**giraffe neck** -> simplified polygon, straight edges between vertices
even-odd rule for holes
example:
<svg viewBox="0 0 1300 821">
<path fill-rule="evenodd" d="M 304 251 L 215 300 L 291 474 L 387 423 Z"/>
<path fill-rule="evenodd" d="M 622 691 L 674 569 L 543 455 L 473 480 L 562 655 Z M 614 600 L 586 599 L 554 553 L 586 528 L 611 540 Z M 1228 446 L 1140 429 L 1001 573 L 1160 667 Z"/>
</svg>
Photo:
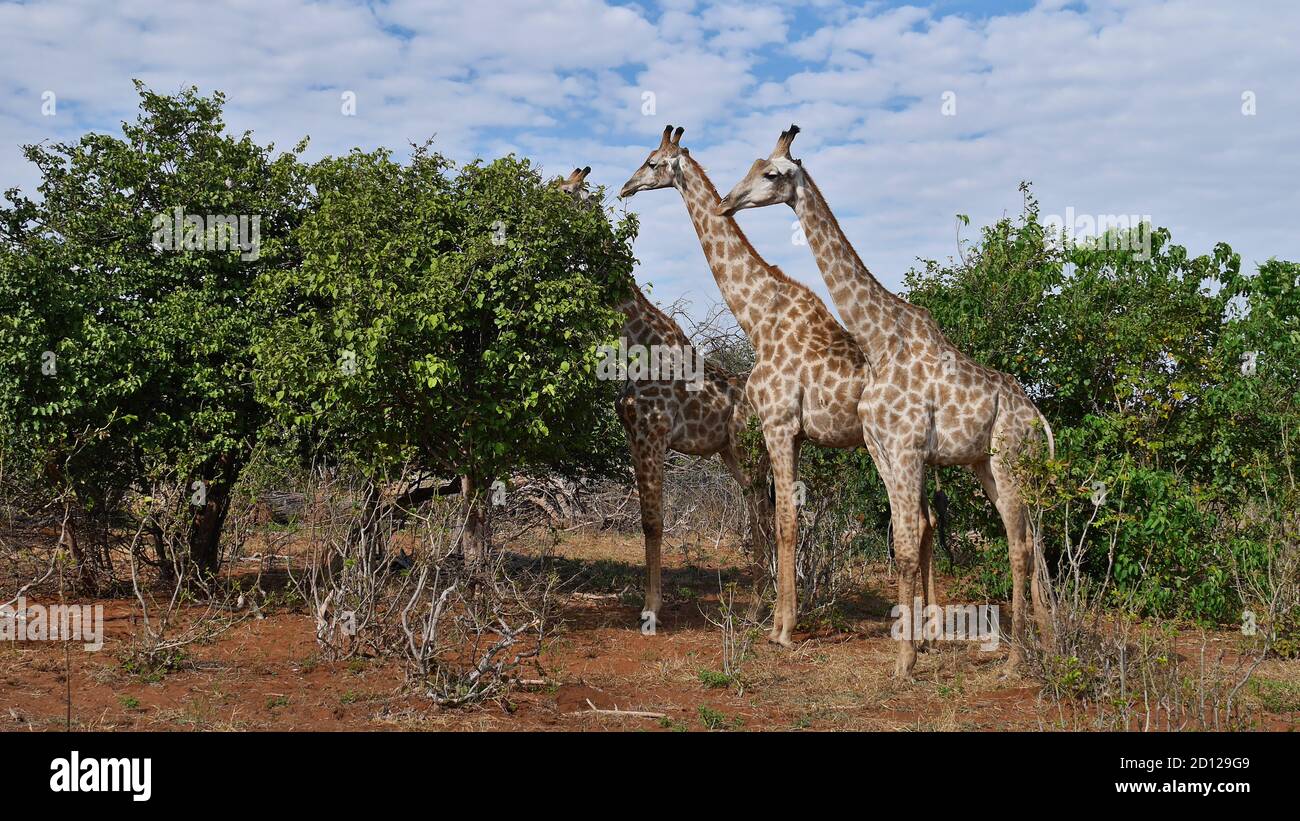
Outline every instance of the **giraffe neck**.
<svg viewBox="0 0 1300 821">
<path fill-rule="evenodd" d="M 618 308 L 626 316 L 621 334 L 629 345 L 662 345 L 689 346 L 690 342 L 678 324 L 652 303 L 635 283 L 631 283 L 631 294 Z"/>
<path fill-rule="evenodd" d="M 843 321 L 864 355 L 875 362 L 892 350 L 897 340 L 896 312 L 903 301 L 889 291 L 871 274 L 842 230 L 817 186 L 804 171 L 794 207 L 810 247 Z"/>
<path fill-rule="evenodd" d="M 770 305 L 779 292 L 781 283 L 767 263 L 758 255 L 733 218 L 716 215 L 714 209 L 721 199 L 704 170 L 687 154 L 683 154 L 681 172 L 675 184 L 685 203 L 708 263 L 726 303 L 740 326 L 757 347 L 759 341 L 755 334 L 765 317 L 770 318 Z"/>
</svg>

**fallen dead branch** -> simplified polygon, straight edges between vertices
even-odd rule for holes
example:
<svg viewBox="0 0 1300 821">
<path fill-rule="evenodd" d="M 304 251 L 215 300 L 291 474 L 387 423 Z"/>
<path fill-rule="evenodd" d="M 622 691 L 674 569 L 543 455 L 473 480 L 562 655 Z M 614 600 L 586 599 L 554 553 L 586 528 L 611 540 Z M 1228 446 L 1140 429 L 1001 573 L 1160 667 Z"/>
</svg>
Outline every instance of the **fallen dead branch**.
<svg viewBox="0 0 1300 821">
<path fill-rule="evenodd" d="M 639 718 L 660 719 L 666 718 L 666 714 L 657 712 L 643 711 L 623 710 L 616 707 L 612 709 L 604 709 L 598 708 L 592 703 L 590 699 L 585 700 L 590 709 L 586 711 L 579 711 L 568 713 L 568 715 L 590 715 L 592 714 Z"/>
</svg>

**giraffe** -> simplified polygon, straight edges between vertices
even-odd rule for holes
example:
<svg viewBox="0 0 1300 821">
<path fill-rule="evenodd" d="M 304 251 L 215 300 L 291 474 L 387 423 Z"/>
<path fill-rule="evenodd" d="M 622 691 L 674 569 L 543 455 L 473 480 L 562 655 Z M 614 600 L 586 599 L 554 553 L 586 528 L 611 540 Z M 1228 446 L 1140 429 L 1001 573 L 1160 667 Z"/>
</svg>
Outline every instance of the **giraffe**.
<svg viewBox="0 0 1300 821">
<path fill-rule="evenodd" d="M 1024 658 L 1019 640 L 1025 626 L 1024 585 L 1029 575 L 1036 620 L 1045 641 L 1051 628 L 1036 569 L 1028 515 L 1013 468 L 1022 448 L 1038 442 L 1037 426 L 1042 424 L 1050 454 L 1055 455 L 1051 428 L 1014 377 L 974 362 L 948 341 L 928 311 L 890 292 L 866 268 L 800 161 L 790 157 L 790 145 L 800 129 L 794 125 L 780 135 L 773 153 L 757 162 L 715 210 L 724 217 L 743 209 L 785 203 L 793 208 L 847 329 L 869 361 L 867 378 L 858 408 L 865 440 L 888 491 L 899 579 L 899 611 L 909 615 L 917 593 L 918 569 L 927 599 L 934 600 L 931 563 L 933 522 L 924 497 L 926 466 L 969 465 L 999 513 L 1007 533 L 1013 580 L 1011 649 L 1005 673 L 1013 672 Z M 916 646 L 901 640 L 894 674 L 909 679 L 916 660 Z"/>
<path fill-rule="evenodd" d="M 630 295 L 619 307 L 625 318 L 619 337 L 624 345 L 662 346 L 703 363 L 703 376 L 694 387 L 682 379 L 627 379 L 615 402 L 616 412 L 628 438 L 637 485 L 646 555 L 647 583 L 642 618 L 656 625 L 662 604 L 661 573 L 664 463 L 668 450 L 704 457 L 718 454 L 728 471 L 741 487 L 746 503 L 754 562 L 754 584 L 760 584 L 765 572 L 771 506 L 766 493 L 766 458 L 761 453 L 756 465 L 745 458 L 741 438 L 753 413 L 745 395 L 746 374 L 732 374 L 695 353 L 685 353 L 694 347 L 678 324 L 654 305 L 633 281 L 628 283 Z M 586 199 L 585 179 L 591 170 L 589 165 L 555 181 L 555 186 L 579 202 Z"/>
<path fill-rule="evenodd" d="M 703 168 L 679 145 L 684 128 L 666 126 L 659 145 L 623 186 L 619 196 L 626 199 L 639 192 L 674 187 L 681 194 L 712 273 L 727 304 L 755 348 L 756 361 L 745 390 L 760 420 L 776 487 L 777 600 L 770 640 L 789 647 L 796 620 L 795 553 L 798 521 L 794 495 L 800 449 L 805 441 L 836 448 L 854 448 L 863 445 L 863 433 L 855 409 L 864 385 L 866 357 L 820 299 L 808 289 L 762 259 L 732 218 L 714 212 L 721 200 Z"/>
</svg>

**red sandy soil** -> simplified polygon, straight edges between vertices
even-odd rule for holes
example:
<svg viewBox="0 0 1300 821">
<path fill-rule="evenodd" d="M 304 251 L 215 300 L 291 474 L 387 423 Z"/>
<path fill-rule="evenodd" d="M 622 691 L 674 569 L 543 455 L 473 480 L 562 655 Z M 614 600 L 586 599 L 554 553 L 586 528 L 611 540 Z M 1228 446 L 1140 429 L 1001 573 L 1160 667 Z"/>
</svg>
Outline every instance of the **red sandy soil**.
<svg viewBox="0 0 1300 821">
<path fill-rule="evenodd" d="M 106 646 L 93 654 L 72 643 L 66 659 L 62 643 L 0 642 L 0 728 L 13 731 L 78 729 L 93 730 L 661 730 L 1055 730 L 1085 729 L 1087 718 L 1049 703 L 1033 680 L 998 678 L 1007 649 L 986 653 L 969 644 L 949 643 L 920 656 L 913 683 L 891 679 L 896 645 L 889 636 L 892 587 L 885 567 L 865 568 L 861 595 L 836 607 L 837 614 L 796 635 L 798 646 L 789 650 L 759 641 L 737 684 L 709 689 L 699 672 L 721 670 L 721 633 L 705 617 L 716 613 L 720 573 L 734 580 L 745 565 L 740 555 L 724 547 L 665 551 L 665 606 L 656 636 L 641 635 L 639 614 L 643 554 L 639 535 L 569 534 L 553 551 L 581 581 L 561 595 L 561 623 L 553 629 L 540 660 L 540 684 L 518 686 L 502 698 L 474 706 L 446 710 L 409 690 L 398 661 L 367 659 L 337 662 L 322 660 L 309 616 L 283 608 L 243 622 L 212 642 L 188 647 L 190 664 L 149 682 L 123 668 L 122 657 L 139 609 L 132 598 L 104 599 Z M 1268 659 L 1256 673 L 1271 689 L 1250 703 L 1260 729 L 1291 731 L 1300 728 L 1300 663 Z M 662 718 L 596 713 L 592 707 L 664 714 Z M 1238 637 L 1227 631 L 1210 636 L 1215 647 L 1232 648 Z"/>
</svg>

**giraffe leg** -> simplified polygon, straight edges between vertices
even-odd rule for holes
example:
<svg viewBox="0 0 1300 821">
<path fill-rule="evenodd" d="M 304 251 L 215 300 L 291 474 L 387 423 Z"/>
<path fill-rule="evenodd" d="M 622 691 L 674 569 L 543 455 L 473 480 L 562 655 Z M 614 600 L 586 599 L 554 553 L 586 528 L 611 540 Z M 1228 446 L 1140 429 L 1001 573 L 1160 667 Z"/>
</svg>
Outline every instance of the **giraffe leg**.
<svg viewBox="0 0 1300 821">
<path fill-rule="evenodd" d="M 890 503 L 895 556 L 899 577 L 898 587 L 899 615 L 908 617 L 909 631 L 901 637 L 894 674 L 897 679 L 910 680 L 917 656 L 916 647 L 913 640 L 917 627 L 923 625 L 924 613 L 918 606 L 922 604 L 921 556 L 924 513 L 924 466 L 920 454 L 909 453 L 896 456 L 892 461 L 887 487 Z"/>
<path fill-rule="evenodd" d="M 1041 585 L 1044 568 L 1038 567 L 1037 554 L 1037 545 L 1034 540 L 1032 529 L 1029 533 L 1031 561 L 1031 595 L 1040 637 L 1045 647 L 1051 647 L 1053 643 L 1053 630 L 1051 612 L 1047 602 Z"/>
<path fill-rule="evenodd" d="M 920 585 L 925 605 L 937 605 L 933 562 L 934 548 L 934 518 L 925 501 L 922 497 L 920 523 L 921 530 L 919 560 Z M 933 642 L 924 638 L 918 647 L 922 652 L 933 648 Z"/>
<path fill-rule="evenodd" d="M 787 647 L 794 645 L 791 635 L 796 625 L 797 604 L 795 551 L 797 547 L 798 512 L 794 497 L 800 444 L 793 432 L 780 429 L 772 431 L 764 430 L 776 491 L 775 515 L 777 550 L 777 598 L 773 627 L 768 639 Z"/>
<path fill-rule="evenodd" d="M 1004 670 L 1004 676 L 1013 674 L 1023 663 L 1024 642 L 1027 637 L 1025 589 L 1030 576 L 1034 574 L 1032 541 L 1028 532 L 1028 512 L 1020 496 L 1018 487 L 1011 468 L 995 455 L 985 462 L 975 466 L 976 473 L 999 514 L 1006 530 L 1012 579 L 1012 624 L 1009 657 Z"/>
<path fill-rule="evenodd" d="M 661 586 L 661 550 L 663 527 L 663 511 L 662 504 L 664 465 L 667 447 L 667 438 L 649 430 L 641 430 L 631 437 L 631 448 L 635 469 L 645 545 L 647 578 L 642 619 L 653 618 L 656 624 L 662 603 Z"/>
</svg>

